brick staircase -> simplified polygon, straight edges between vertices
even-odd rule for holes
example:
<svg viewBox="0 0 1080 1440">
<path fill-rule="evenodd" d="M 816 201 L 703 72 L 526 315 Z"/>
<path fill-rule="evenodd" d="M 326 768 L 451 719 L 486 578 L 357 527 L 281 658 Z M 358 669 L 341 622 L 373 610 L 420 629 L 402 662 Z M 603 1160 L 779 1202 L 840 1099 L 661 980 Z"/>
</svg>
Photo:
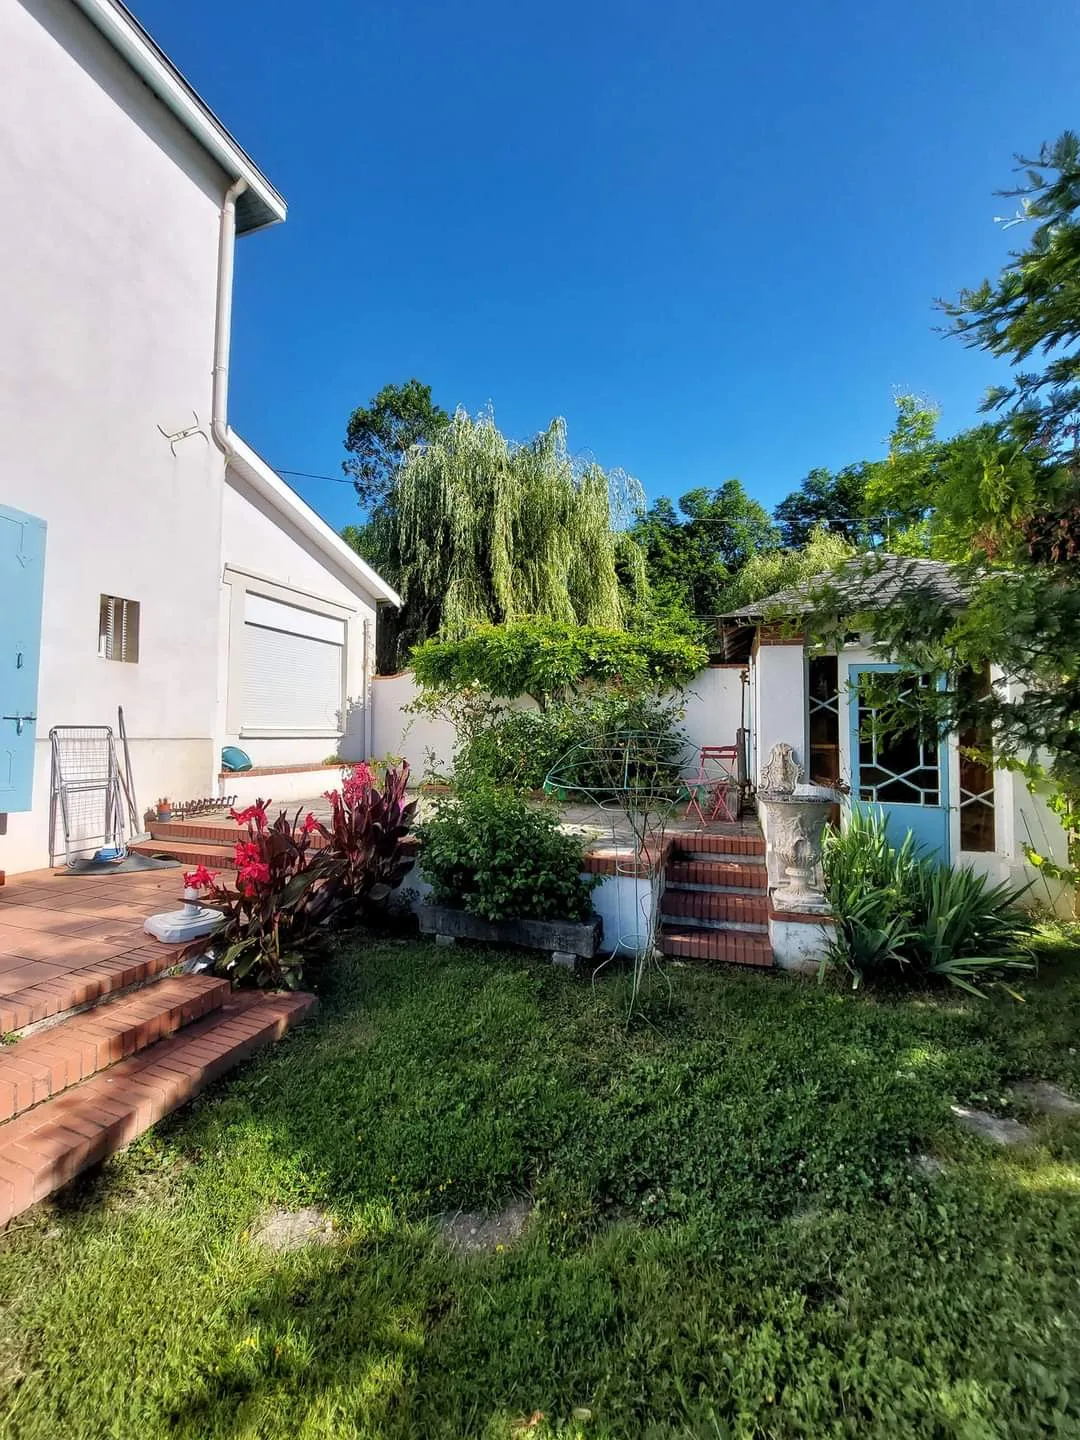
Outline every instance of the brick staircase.
<svg viewBox="0 0 1080 1440">
<path fill-rule="evenodd" d="M 144 916 L 178 903 L 178 871 L 77 880 L 49 876 L 17 877 L 0 892 L 0 1051 L 0 1225 L 123 1146 L 259 1048 L 279 1038 L 314 1008 L 314 996 L 302 994 L 233 993 L 228 982 L 209 975 L 180 973 L 178 947 L 161 945 L 140 932 Z"/>
<path fill-rule="evenodd" d="M 164 856 L 177 859 L 188 868 L 203 865 L 213 870 L 229 870 L 234 868 L 233 858 L 235 845 L 239 833 L 234 823 L 224 816 L 216 822 L 206 819 L 177 820 L 166 822 L 152 821 L 149 826 L 150 840 L 133 842 L 129 848 L 135 852 L 150 856 Z M 315 836 L 312 843 L 319 844 L 319 837 Z"/>
<path fill-rule="evenodd" d="M 767 871 L 765 861 L 765 843 L 760 831 L 744 823 L 710 828 L 706 831 L 679 833 L 673 837 L 666 866 L 665 888 L 661 903 L 662 922 L 659 939 L 661 952 L 673 957 L 759 967 L 772 967 L 774 960 L 768 936 Z"/>
</svg>

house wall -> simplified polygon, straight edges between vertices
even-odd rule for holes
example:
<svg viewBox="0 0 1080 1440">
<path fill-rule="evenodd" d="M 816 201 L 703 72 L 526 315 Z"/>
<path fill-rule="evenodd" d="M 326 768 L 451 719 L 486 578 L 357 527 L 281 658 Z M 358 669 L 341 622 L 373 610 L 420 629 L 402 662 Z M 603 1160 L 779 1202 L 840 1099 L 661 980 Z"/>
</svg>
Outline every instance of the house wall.
<svg viewBox="0 0 1080 1440">
<path fill-rule="evenodd" d="M 373 752 L 368 731 L 368 683 L 365 670 L 365 655 L 373 662 L 376 603 L 372 596 L 264 500 L 230 466 L 224 497 L 224 520 L 222 544 L 221 625 L 225 638 L 217 679 L 217 754 L 224 744 L 238 745 L 250 755 L 255 765 L 288 765 L 322 761 L 335 752 L 350 760 L 366 759 Z M 344 695 L 347 701 L 338 733 L 293 731 L 276 736 L 244 730 L 242 723 L 241 691 L 244 595 L 248 592 L 267 595 L 302 608 L 346 620 Z"/>
<path fill-rule="evenodd" d="M 11 0 L 0 9 L 0 269 L 3 282 L 3 343 L 0 347 L 0 501 L 41 516 L 48 522 L 33 811 L 0 819 L 0 867 L 13 871 L 48 863 L 49 727 L 64 724 L 116 724 L 118 704 L 124 705 L 140 804 L 162 793 L 208 793 L 213 774 L 223 461 L 213 446 L 197 436 L 171 447 L 161 433 L 210 419 L 219 212 L 226 178 L 68 0 Z M 136 665 L 98 657 L 99 596 L 106 592 L 141 604 L 140 655 Z"/>
</svg>

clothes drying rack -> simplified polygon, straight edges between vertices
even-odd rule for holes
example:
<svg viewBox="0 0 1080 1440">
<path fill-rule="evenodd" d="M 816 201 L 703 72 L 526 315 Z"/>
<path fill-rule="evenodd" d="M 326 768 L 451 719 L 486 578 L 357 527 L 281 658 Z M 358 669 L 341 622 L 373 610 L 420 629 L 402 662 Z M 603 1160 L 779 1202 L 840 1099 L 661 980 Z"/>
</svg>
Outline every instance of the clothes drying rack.
<svg viewBox="0 0 1080 1440">
<path fill-rule="evenodd" d="M 124 831 L 124 807 L 113 730 L 111 726 L 60 726 L 50 729 L 52 761 L 51 825 L 50 836 L 54 835 L 57 813 L 64 832 L 65 862 L 69 867 L 82 853 L 106 851 L 104 858 L 122 860 L 127 853 Z"/>
</svg>

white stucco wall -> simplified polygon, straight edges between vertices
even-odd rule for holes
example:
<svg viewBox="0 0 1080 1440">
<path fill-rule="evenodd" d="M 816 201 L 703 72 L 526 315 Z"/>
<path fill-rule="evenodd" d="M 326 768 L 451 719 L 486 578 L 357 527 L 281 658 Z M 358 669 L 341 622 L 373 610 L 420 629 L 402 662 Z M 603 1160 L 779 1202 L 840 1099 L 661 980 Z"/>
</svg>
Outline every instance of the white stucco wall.
<svg viewBox="0 0 1080 1440">
<path fill-rule="evenodd" d="M 452 727 L 446 721 L 407 714 L 407 708 L 417 696 L 418 690 L 411 670 L 389 676 L 374 676 L 372 683 L 372 755 L 380 759 L 389 756 L 401 757 L 408 761 L 414 781 L 424 779 L 435 773 L 446 773 L 450 768 L 456 738 Z"/>
<path fill-rule="evenodd" d="M 364 655 L 373 663 L 376 605 L 372 595 L 260 497 L 231 466 L 224 494 L 224 507 L 221 617 L 225 641 L 218 679 L 217 729 L 220 745 L 236 744 L 246 751 L 256 765 L 281 765 L 322 761 L 335 752 L 356 761 L 383 752 L 372 748 L 365 713 L 369 698 Z M 240 657 L 243 595 L 245 590 L 271 595 L 283 601 L 346 620 L 345 692 L 346 702 L 342 735 L 293 733 L 275 737 L 246 733 L 241 727 L 236 691 L 242 676 Z"/>
<path fill-rule="evenodd" d="M 378 757 L 397 754 L 407 759 L 416 777 L 449 772 L 456 740 L 452 727 L 446 721 L 408 714 L 406 708 L 419 693 L 411 671 L 391 676 L 375 676 L 372 688 L 372 754 Z M 686 762 L 689 770 L 695 763 L 695 752 L 704 744 L 734 744 L 743 714 L 742 666 L 715 666 L 700 671 L 679 696 L 686 710 L 683 726 L 688 738 Z M 749 726 L 749 694 L 747 690 L 747 722 Z"/>
<path fill-rule="evenodd" d="M 807 762 L 807 727 L 806 668 L 804 648 L 801 641 L 790 644 L 766 644 L 758 647 L 752 664 L 751 679 L 754 700 L 755 734 L 753 775 L 755 784 L 760 785 L 760 775 L 776 744 L 785 743 L 794 746 L 796 762 L 805 769 Z"/>
<path fill-rule="evenodd" d="M 155 426 L 171 431 L 209 418 L 219 209 L 226 179 L 68 0 L 9 0 L 0 10 L 0 271 L 4 279 L 0 355 L 0 501 L 44 517 L 48 527 L 33 811 L 8 817 L 0 841 L 0 867 L 13 871 L 47 863 L 48 731 L 55 724 L 116 724 L 118 703 L 124 706 L 141 805 L 167 791 L 209 791 L 213 769 L 223 457 L 201 438 L 188 439 L 173 453 Z M 139 664 L 102 660 L 96 651 L 100 594 L 136 599 L 142 605 Z"/>
<path fill-rule="evenodd" d="M 688 685 L 682 697 L 686 712 L 683 724 L 692 749 L 696 750 L 705 745 L 730 745 L 736 743 L 737 732 L 742 724 L 750 725 L 749 685 L 744 692 L 742 679 L 747 667 L 735 665 L 709 666 L 699 672 Z"/>
</svg>

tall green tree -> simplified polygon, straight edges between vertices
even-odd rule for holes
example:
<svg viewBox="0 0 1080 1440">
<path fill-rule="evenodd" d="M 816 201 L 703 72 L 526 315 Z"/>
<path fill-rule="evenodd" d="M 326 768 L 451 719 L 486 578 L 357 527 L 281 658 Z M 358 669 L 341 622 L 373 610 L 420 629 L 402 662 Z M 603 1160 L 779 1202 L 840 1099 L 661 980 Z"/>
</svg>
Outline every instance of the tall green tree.
<svg viewBox="0 0 1080 1440">
<path fill-rule="evenodd" d="M 498 430 L 490 413 L 473 418 L 461 409 L 427 445 L 411 450 L 397 474 L 391 499 L 363 538 L 371 555 L 380 555 L 404 602 L 397 629 L 395 661 L 402 664 L 413 644 L 430 636 L 458 637 L 480 622 L 505 623 L 529 617 L 618 628 L 647 591 L 643 556 L 625 529 L 628 516 L 640 503 L 640 486 L 621 472 L 576 462 L 567 450 L 565 424 L 560 418 L 525 444 L 510 443 Z"/>
<path fill-rule="evenodd" d="M 866 513 L 866 487 L 876 467 L 875 462 L 864 461 L 849 465 L 836 472 L 820 467 L 810 470 L 798 487 L 775 507 L 774 519 L 779 528 L 782 547 L 792 549 L 807 545 L 814 531 L 825 530 L 854 543 L 864 543 L 876 538 L 874 527 Z"/>
<path fill-rule="evenodd" d="M 733 479 L 716 488 L 698 487 L 681 496 L 676 507 L 669 498 L 660 498 L 638 517 L 631 534 L 644 551 L 650 586 L 656 595 L 694 615 L 717 614 L 721 596 L 733 577 L 753 555 L 777 548 L 779 535 L 765 507 L 748 496 L 740 481 Z"/>
<path fill-rule="evenodd" d="M 1080 471 L 1077 446 L 1080 410 L 1080 144 L 1070 132 L 1024 165 L 1027 183 L 1009 193 L 1023 197 L 1021 220 L 1035 225 L 1026 248 L 1013 252 L 995 281 L 988 280 L 942 307 L 951 318 L 953 335 L 1017 366 L 1011 382 L 991 390 L 985 405 L 998 420 L 939 446 L 918 433 L 898 452 L 896 493 L 917 480 L 918 495 L 907 503 L 920 513 L 931 545 L 964 563 L 968 604 L 959 613 L 915 593 L 873 617 L 878 648 L 910 666 L 954 675 L 995 663 L 1016 687 L 995 686 L 988 694 L 961 685 L 930 696 L 946 720 L 966 727 L 981 724 L 992 737 L 996 753 L 1032 764 L 1049 751 L 1051 776 L 1061 785 L 1076 816 L 1080 798 Z"/>
<path fill-rule="evenodd" d="M 413 378 L 400 385 L 387 384 L 364 406 L 355 408 L 346 426 L 345 447 L 349 457 L 343 462 L 343 471 L 352 477 L 362 507 L 372 515 L 389 502 L 398 473 L 413 446 L 429 443 L 445 430 L 450 420 L 450 415 L 433 401 L 430 387 Z"/>
</svg>

